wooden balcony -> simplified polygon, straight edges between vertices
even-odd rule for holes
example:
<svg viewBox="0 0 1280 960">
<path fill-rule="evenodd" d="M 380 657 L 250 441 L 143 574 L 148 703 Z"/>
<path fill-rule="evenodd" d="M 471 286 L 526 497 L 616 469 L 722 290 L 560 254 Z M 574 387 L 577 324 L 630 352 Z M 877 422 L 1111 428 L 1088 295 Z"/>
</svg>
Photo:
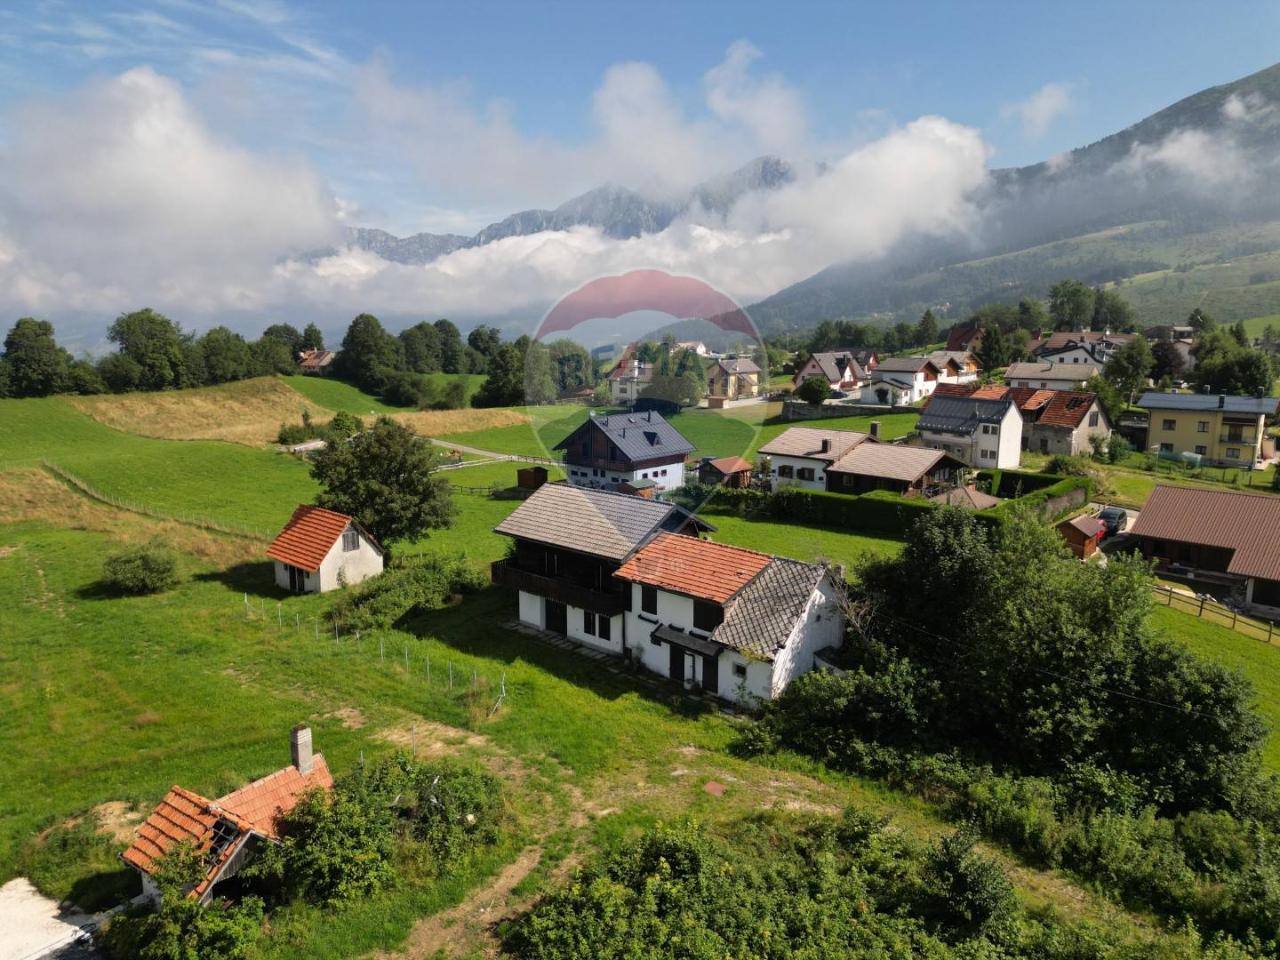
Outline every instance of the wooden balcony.
<svg viewBox="0 0 1280 960">
<path fill-rule="evenodd" d="M 496 560 L 491 565 L 491 580 L 497 585 L 527 592 L 609 617 L 622 613 L 625 609 L 626 599 L 624 592 L 607 592 L 578 585 L 564 578 L 535 573 L 521 569 L 507 560 Z"/>
</svg>

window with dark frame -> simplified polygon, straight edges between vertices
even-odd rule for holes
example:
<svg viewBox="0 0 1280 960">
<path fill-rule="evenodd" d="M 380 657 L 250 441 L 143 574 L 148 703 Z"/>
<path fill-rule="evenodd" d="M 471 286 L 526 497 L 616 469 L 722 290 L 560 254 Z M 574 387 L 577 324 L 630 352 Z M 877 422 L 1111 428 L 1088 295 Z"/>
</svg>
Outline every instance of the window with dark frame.
<svg viewBox="0 0 1280 960">
<path fill-rule="evenodd" d="M 736 678 L 745 679 L 747 675 L 747 664 L 735 663 L 733 666 L 733 673 Z"/>
<path fill-rule="evenodd" d="M 351 552 L 359 549 L 359 532 L 352 528 L 347 528 L 343 533 L 343 548 L 344 552 Z"/>
<path fill-rule="evenodd" d="M 601 615 L 597 617 L 597 636 L 601 639 L 608 641 L 611 640 L 611 618 Z"/>
<path fill-rule="evenodd" d="M 593 612 L 583 610 L 583 632 L 589 635 L 596 635 L 596 616 Z"/>
<path fill-rule="evenodd" d="M 723 609 L 719 604 L 702 600 L 695 600 L 693 612 L 693 627 L 698 630 L 711 632 L 723 622 Z"/>
<path fill-rule="evenodd" d="M 657 611 L 657 588 L 647 585 L 641 585 L 641 608 L 642 612 L 656 615 Z"/>
</svg>

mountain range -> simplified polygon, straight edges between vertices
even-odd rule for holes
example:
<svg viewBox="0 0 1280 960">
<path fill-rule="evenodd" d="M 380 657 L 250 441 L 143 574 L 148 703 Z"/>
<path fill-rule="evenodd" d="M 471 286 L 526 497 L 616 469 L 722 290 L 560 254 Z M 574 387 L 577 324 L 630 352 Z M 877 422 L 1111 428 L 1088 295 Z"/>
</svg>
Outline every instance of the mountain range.
<svg viewBox="0 0 1280 960">
<path fill-rule="evenodd" d="M 1200 305 L 1226 322 L 1280 312 L 1280 64 L 1241 79 L 1196 93 L 1102 140 L 1031 166 L 994 170 L 974 201 L 979 213 L 977 230 L 961 239 L 915 238 L 902 242 L 877 259 L 835 264 L 749 307 L 752 316 L 765 334 L 805 330 L 825 318 L 854 318 L 886 323 L 915 319 L 926 307 L 952 320 L 984 302 L 1045 295 L 1050 284 L 1065 277 L 1119 285 L 1145 323 L 1169 321 Z M 401 264 L 424 264 L 449 253 L 510 237 L 588 225 L 617 240 L 663 231 L 680 216 L 720 218 L 748 193 L 773 190 L 794 180 L 794 166 L 777 157 L 762 158 L 671 199 L 656 199 L 619 186 L 604 185 L 550 210 L 522 210 L 471 235 L 421 233 L 400 239 L 382 230 L 362 228 L 351 231 L 350 243 Z"/>
</svg>

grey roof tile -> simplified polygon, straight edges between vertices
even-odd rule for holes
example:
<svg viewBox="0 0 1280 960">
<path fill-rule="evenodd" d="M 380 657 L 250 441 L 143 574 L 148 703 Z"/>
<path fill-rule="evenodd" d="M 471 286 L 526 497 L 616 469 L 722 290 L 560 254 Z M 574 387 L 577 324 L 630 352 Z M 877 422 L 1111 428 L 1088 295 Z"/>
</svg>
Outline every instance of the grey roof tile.
<svg viewBox="0 0 1280 960">
<path fill-rule="evenodd" d="M 739 592 L 723 621 L 711 634 L 711 640 L 750 655 L 771 661 L 789 637 L 803 614 L 813 592 L 826 574 L 826 569 L 820 565 L 775 557 L 752 581 Z"/>
</svg>

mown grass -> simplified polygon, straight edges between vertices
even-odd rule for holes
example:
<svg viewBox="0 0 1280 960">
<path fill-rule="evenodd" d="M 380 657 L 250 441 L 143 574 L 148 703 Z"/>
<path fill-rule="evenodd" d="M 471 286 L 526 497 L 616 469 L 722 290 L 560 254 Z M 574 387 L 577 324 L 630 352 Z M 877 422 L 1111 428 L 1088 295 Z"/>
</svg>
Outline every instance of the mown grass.
<svg viewBox="0 0 1280 960">
<path fill-rule="evenodd" d="M 1149 621 L 1158 632 L 1182 642 L 1195 653 L 1239 670 L 1251 680 L 1257 693 L 1257 707 L 1270 728 L 1270 734 L 1264 747 L 1264 763 L 1270 771 L 1280 772 L 1280 679 L 1280 646 L 1253 639 L 1226 627 L 1198 618 L 1193 614 L 1157 605 Z"/>
<path fill-rule="evenodd" d="M 843 565 L 849 572 L 868 557 L 884 557 L 896 555 L 902 547 L 902 541 L 797 524 L 783 524 L 710 511 L 702 515 L 718 529 L 710 538 L 718 541 L 808 562 L 820 559 Z"/>
<path fill-rule="evenodd" d="M 390 405 L 350 384 L 328 377 L 295 375 L 282 378 L 284 383 L 307 400 L 328 410 L 348 412 L 363 416 L 374 414 L 403 412 L 406 408 Z"/>
<path fill-rule="evenodd" d="M 172 514 L 189 515 L 272 533 L 280 528 L 295 505 L 312 499 L 316 489 L 305 464 L 291 457 L 263 449 L 215 441 L 180 441 L 147 438 L 107 427 L 75 409 L 66 397 L 24 400 L 0 400 L 0 466 L 38 463 L 43 457 L 55 462 L 104 494 L 141 503 Z"/>
</svg>

